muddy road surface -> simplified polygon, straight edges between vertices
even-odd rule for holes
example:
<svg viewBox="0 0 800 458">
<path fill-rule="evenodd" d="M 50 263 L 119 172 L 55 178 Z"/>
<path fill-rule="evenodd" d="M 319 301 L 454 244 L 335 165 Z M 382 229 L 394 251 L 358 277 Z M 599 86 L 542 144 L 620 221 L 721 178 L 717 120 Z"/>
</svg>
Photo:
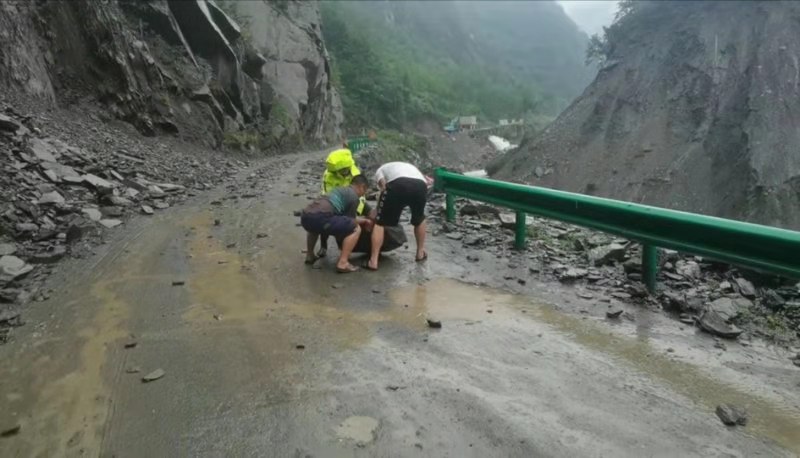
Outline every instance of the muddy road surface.
<svg viewBox="0 0 800 458">
<path fill-rule="evenodd" d="M 763 344 L 732 348 L 722 355 L 711 340 L 658 315 L 642 312 L 633 320 L 608 321 L 603 314 L 581 313 L 574 301 L 560 301 L 564 291 L 532 281 L 514 293 L 473 283 L 491 284 L 498 268 L 490 261 L 465 265 L 445 238 L 431 237 L 429 262 L 414 264 L 412 248 L 387 255 L 378 273 L 335 274 L 333 264 L 334 249 L 320 269 L 303 265 L 304 235 L 293 212 L 303 207 L 316 185 L 297 176 L 317 154 L 281 158 L 181 207 L 148 219 L 133 220 L 90 259 L 69 261 L 53 279 L 53 297 L 28 307 L 27 326 L 19 329 L 13 342 L 0 348 L 0 429 L 20 429 L 0 438 L 0 456 L 319 456 L 521 456 L 795 456 L 800 450 L 798 374 Z M 713 412 L 720 402 L 747 408 L 750 422 L 744 427 L 724 427 Z M 427 317 L 442 321 L 442 329 L 428 328 Z"/>
</svg>

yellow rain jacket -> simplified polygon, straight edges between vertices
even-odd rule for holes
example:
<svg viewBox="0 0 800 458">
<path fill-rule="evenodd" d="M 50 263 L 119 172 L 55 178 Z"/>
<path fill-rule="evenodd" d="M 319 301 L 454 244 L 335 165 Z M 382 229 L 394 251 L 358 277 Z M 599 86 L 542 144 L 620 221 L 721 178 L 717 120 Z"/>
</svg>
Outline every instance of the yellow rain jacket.
<svg viewBox="0 0 800 458">
<path fill-rule="evenodd" d="M 353 177 L 362 174 L 356 164 L 349 149 L 339 149 L 330 153 L 326 160 L 326 169 L 323 174 L 322 179 L 322 194 L 326 195 L 336 188 L 344 186 L 349 186 Z M 362 215 L 365 207 L 366 201 L 362 196 L 357 210 L 358 214 Z M 346 168 L 350 168 L 350 176 L 341 176 L 338 171 Z"/>
</svg>

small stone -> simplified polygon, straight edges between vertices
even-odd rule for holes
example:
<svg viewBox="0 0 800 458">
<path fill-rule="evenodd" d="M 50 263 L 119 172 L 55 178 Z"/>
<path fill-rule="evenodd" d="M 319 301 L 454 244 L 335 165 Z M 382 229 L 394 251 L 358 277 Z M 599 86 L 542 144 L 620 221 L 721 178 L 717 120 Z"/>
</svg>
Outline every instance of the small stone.
<svg viewBox="0 0 800 458">
<path fill-rule="evenodd" d="M 744 296 L 750 298 L 750 299 L 755 298 L 756 294 L 756 290 L 751 282 L 743 278 L 735 278 L 735 282 L 739 288 L 740 293 Z"/>
<path fill-rule="evenodd" d="M 103 215 L 108 217 L 117 218 L 123 216 L 123 209 L 118 206 L 103 206 L 100 210 Z"/>
<path fill-rule="evenodd" d="M 101 220 L 103 216 L 101 212 L 98 209 L 94 208 L 84 208 L 81 210 L 83 214 L 91 220 L 96 222 Z"/>
<path fill-rule="evenodd" d="M 745 426 L 748 421 L 748 415 L 745 410 L 729 404 L 721 404 L 716 407 L 716 413 L 719 418 L 725 425 L 730 426 L 738 425 Z"/>
<path fill-rule="evenodd" d="M 259 239 L 268 237 L 268 234 L 266 233 L 258 233 L 257 235 L 256 233 L 256 238 L 258 238 Z"/>
<path fill-rule="evenodd" d="M 170 207 L 170 204 L 164 201 L 155 201 L 153 204 L 153 206 L 157 209 L 162 209 L 160 210 L 166 209 Z"/>
<path fill-rule="evenodd" d="M 61 194 L 56 191 L 52 191 L 44 194 L 42 196 L 38 201 L 39 204 L 56 204 L 65 202 L 65 198 Z"/>
<path fill-rule="evenodd" d="M 732 288 L 731 283 L 727 281 L 722 281 L 719 285 L 720 290 L 725 291 L 731 290 Z"/>
<path fill-rule="evenodd" d="M 22 292 L 18 289 L 9 288 L 7 289 L 0 289 L 0 303 L 12 303 L 16 302 Z"/>
<path fill-rule="evenodd" d="M 124 344 L 124 348 L 127 349 L 135 348 L 138 344 L 138 342 L 134 340 L 130 340 L 132 341 L 129 341 Z"/>
<path fill-rule="evenodd" d="M 734 339 L 742 333 L 742 330 L 733 325 L 727 324 L 723 318 L 715 312 L 711 310 L 706 310 L 698 321 L 698 323 L 703 330 L 717 336 L 730 339 Z"/>
<path fill-rule="evenodd" d="M 48 264 L 57 262 L 65 256 L 67 251 L 64 246 L 56 246 L 46 251 L 34 254 L 29 259 L 32 263 L 43 264 Z"/>
<path fill-rule="evenodd" d="M 22 124 L 12 118 L 2 114 L 0 114 L 0 130 L 11 132 L 15 132 L 25 127 Z"/>
<path fill-rule="evenodd" d="M 99 221 L 100 224 L 107 228 L 113 228 L 122 224 L 122 221 L 117 219 L 103 219 Z"/>
<path fill-rule="evenodd" d="M 215 219 L 214 221 L 214 225 L 217 226 L 221 225 L 221 220 L 219 219 Z"/>
<path fill-rule="evenodd" d="M 585 269 L 577 268 L 569 268 L 558 276 L 560 281 L 565 282 L 570 282 L 585 277 L 589 272 Z"/>
<path fill-rule="evenodd" d="M 16 245 L 12 243 L 0 243 L 0 256 L 5 256 L 14 254 L 16 251 Z"/>
<path fill-rule="evenodd" d="M 21 424 L 17 424 L 13 426 L 5 429 L 0 432 L 0 437 L 4 438 L 13 436 L 19 433 L 21 429 Z"/>
<path fill-rule="evenodd" d="M 330 286 L 334 289 L 340 289 L 344 287 L 345 286 L 341 283 L 335 283 Z"/>
<path fill-rule="evenodd" d="M 297 344 L 296 346 L 295 344 L 295 348 L 299 350 L 303 350 L 305 349 L 305 345 L 301 344 Z"/>
<path fill-rule="evenodd" d="M 694 261 L 685 261 L 681 260 L 676 262 L 675 267 L 677 274 L 683 277 L 689 279 L 693 279 L 701 277 L 701 270 L 699 265 Z"/>
<path fill-rule="evenodd" d="M 748 309 L 753 306 L 752 302 L 747 299 L 739 297 L 731 299 L 732 298 L 722 297 L 706 305 L 706 309 L 715 312 L 726 321 L 729 321 Z"/>
<path fill-rule="evenodd" d="M 454 232 L 452 233 L 447 233 L 445 236 L 450 239 L 453 240 L 460 240 L 463 238 L 463 234 L 462 233 Z"/>
<path fill-rule="evenodd" d="M 576 295 L 581 298 L 584 299 L 593 299 L 594 297 L 593 295 L 585 292 L 577 292 Z"/>
<path fill-rule="evenodd" d="M 382 291 L 378 288 L 373 288 L 372 291 L 372 293 L 376 294 L 380 294 Z"/>
<path fill-rule="evenodd" d="M 165 371 L 162 369 L 156 369 L 156 370 L 142 377 L 142 382 L 145 383 L 151 382 L 157 380 L 161 378 L 165 375 Z"/>
<path fill-rule="evenodd" d="M 131 366 L 133 367 L 129 367 L 126 369 L 126 373 L 132 374 L 141 372 L 141 368 L 138 366 Z"/>
<path fill-rule="evenodd" d="M 153 208 L 147 205 L 142 205 L 141 207 L 142 213 L 146 214 L 147 215 L 153 215 L 154 213 L 154 212 Z"/>
<path fill-rule="evenodd" d="M 16 256 L 8 255 L 0 257 L 0 284 L 7 283 L 12 281 L 27 274 L 33 270 L 33 266 L 32 266 Z"/>
<path fill-rule="evenodd" d="M 464 244 L 470 246 L 476 246 L 482 244 L 485 240 L 485 236 L 477 234 L 473 235 L 470 235 L 466 237 L 463 241 Z"/>
<path fill-rule="evenodd" d="M 43 172 L 46 177 L 52 182 L 56 183 L 60 181 L 56 172 L 52 170 L 44 170 Z"/>
<path fill-rule="evenodd" d="M 112 183 L 104 179 L 99 177 L 92 174 L 86 174 L 81 177 L 83 182 L 87 183 L 91 185 L 101 194 L 106 194 L 110 193 L 113 189 Z"/>
<path fill-rule="evenodd" d="M 679 317 L 679 321 L 685 324 L 691 324 L 691 325 L 695 324 L 695 320 L 692 316 L 692 315 L 686 313 L 682 313 Z"/>
<path fill-rule="evenodd" d="M 129 199 L 111 194 L 106 196 L 103 201 L 110 204 L 114 206 L 125 207 L 129 206 L 134 203 Z"/>
<path fill-rule="evenodd" d="M 442 323 L 441 321 L 428 318 L 426 320 L 428 327 L 436 329 L 438 329 L 442 328 Z"/>
<path fill-rule="evenodd" d="M 185 281 L 183 280 L 174 280 L 176 281 L 172 281 L 172 286 L 180 286 L 185 284 Z"/>
<path fill-rule="evenodd" d="M 596 266 L 600 266 L 612 263 L 616 261 L 618 262 L 623 260 L 627 251 L 627 246 L 622 244 L 612 243 L 612 244 L 596 247 L 589 250 L 588 255 L 589 260 Z"/>
<path fill-rule="evenodd" d="M 606 317 L 608 318 L 615 319 L 620 317 L 624 311 L 622 308 L 617 307 L 613 307 L 606 311 Z"/>
</svg>

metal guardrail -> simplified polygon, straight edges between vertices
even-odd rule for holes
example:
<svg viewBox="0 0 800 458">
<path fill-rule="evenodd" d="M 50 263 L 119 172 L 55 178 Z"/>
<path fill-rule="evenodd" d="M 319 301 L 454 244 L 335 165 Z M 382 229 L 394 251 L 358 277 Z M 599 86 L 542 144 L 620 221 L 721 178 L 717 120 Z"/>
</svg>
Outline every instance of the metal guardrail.
<svg viewBox="0 0 800 458">
<path fill-rule="evenodd" d="M 352 153 L 355 153 L 367 146 L 372 141 L 366 136 L 361 136 L 359 137 L 352 137 L 347 140 L 347 144 Z"/>
<path fill-rule="evenodd" d="M 435 173 L 435 189 L 446 194 L 446 212 L 448 221 L 455 221 L 454 198 L 459 196 L 516 210 L 515 245 L 516 249 L 524 249 L 526 233 L 526 214 L 537 215 L 617 235 L 643 244 L 643 281 L 651 292 L 655 290 L 658 265 L 658 247 L 672 249 L 792 278 L 800 278 L 800 232 L 614 200 L 550 189 L 481 178 L 468 177 L 439 168 Z"/>
</svg>

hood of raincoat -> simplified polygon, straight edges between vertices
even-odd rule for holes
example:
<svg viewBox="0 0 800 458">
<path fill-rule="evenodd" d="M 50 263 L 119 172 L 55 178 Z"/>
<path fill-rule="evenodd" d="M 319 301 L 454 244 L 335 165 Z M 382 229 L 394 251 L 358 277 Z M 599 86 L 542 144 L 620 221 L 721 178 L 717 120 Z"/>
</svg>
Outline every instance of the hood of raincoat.
<svg viewBox="0 0 800 458">
<path fill-rule="evenodd" d="M 326 160 L 326 169 L 332 173 L 348 167 L 351 169 L 351 176 L 359 175 L 359 169 L 355 166 L 355 162 L 349 149 L 340 149 L 334 151 L 329 154 Z"/>
</svg>

